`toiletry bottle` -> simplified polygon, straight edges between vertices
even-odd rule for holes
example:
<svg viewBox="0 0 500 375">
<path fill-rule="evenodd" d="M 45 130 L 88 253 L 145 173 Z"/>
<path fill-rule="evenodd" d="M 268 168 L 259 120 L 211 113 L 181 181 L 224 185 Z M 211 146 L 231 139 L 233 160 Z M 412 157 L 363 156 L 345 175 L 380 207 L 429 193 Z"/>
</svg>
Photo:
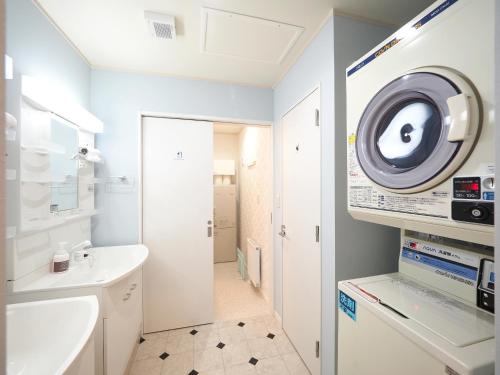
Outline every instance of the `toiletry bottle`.
<svg viewBox="0 0 500 375">
<path fill-rule="evenodd" d="M 69 254 L 67 251 L 67 242 L 60 242 L 59 245 L 59 249 L 54 255 L 52 265 L 52 272 L 57 273 L 59 273 L 67 271 L 69 267 Z"/>
</svg>

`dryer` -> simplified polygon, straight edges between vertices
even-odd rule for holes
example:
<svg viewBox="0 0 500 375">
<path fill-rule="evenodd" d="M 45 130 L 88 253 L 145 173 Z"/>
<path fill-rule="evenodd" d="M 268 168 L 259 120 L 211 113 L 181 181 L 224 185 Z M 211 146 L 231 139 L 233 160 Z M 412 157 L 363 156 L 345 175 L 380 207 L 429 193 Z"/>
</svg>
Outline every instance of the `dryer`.
<svg viewBox="0 0 500 375">
<path fill-rule="evenodd" d="M 495 183 L 494 176 L 494 45 L 494 0 L 442 0 L 435 3 L 347 69 L 347 152 L 348 174 L 348 209 L 353 218 L 491 245 L 493 241 Z"/>
</svg>

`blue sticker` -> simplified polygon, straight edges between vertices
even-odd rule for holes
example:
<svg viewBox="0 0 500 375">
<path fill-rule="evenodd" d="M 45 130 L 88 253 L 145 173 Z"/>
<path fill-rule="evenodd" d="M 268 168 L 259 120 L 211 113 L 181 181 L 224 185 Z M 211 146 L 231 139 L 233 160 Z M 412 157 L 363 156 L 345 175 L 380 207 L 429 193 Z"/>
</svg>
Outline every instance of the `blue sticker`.
<svg viewBox="0 0 500 375">
<path fill-rule="evenodd" d="M 477 268 L 449 260 L 444 259 L 436 256 L 420 252 L 420 251 L 410 249 L 406 247 L 402 248 L 401 256 L 406 259 L 434 268 L 460 276 L 473 281 L 477 280 Z"/>
<path fill-rule="evenodd" d="M 356 321 L 356 301 L 343 292 L 339 290 L 339 309 L 349 316 L 349 317 L 355 321 Z"/>
<path fill-rule="evenodd" d="M 492 201 L 496 198 L 493 197 L 495 197 L 495 193 L 493 192 L 483 192 L 483 200 L 487 200 Z"/>
</svg>

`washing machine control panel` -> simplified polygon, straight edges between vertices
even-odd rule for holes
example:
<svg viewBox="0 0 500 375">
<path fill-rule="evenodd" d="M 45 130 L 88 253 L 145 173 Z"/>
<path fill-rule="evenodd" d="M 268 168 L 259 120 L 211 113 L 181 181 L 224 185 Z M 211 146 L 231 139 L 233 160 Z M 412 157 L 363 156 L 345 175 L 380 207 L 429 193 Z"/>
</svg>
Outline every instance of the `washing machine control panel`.
<svg viewBox="0 0 500 375">
<path fill-rule="evenodd" d="M 478 307 L 482 308 L 493 313 L 494 313 L 494 304 L 495 282 L 494 262 L 489 259 L 482 259 L 480 264 L 480 268 L 478 281 L 477 298 L 477 303 Z"/>
<path fill-rule="evenodd" d="M 490 225 L 494 225 L 494 218 L 495 180 L 493 175 L 485 176 L 473 176 L 457 177 L 453 178 L 452 220 Z"/>
</svg>

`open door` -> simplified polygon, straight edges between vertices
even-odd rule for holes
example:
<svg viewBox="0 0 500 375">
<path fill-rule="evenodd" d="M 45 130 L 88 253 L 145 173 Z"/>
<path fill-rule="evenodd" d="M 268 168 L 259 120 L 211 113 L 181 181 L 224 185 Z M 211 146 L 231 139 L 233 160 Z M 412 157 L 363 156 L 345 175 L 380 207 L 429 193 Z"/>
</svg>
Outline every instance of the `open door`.
<svg viewBox="0 0 500 375">
<path fill-rule="evenodd" d="M 213 321 L 213 144 L 213 124 L 209 122 L 174 119 L 144 117 L 143 122 L 142 168 L 143 188 L 143 242 L 149 249 L 150 255 L 143 267 L 143 283 L 144 329 L 146 333 L 208 323 Z"/>
</svg>

